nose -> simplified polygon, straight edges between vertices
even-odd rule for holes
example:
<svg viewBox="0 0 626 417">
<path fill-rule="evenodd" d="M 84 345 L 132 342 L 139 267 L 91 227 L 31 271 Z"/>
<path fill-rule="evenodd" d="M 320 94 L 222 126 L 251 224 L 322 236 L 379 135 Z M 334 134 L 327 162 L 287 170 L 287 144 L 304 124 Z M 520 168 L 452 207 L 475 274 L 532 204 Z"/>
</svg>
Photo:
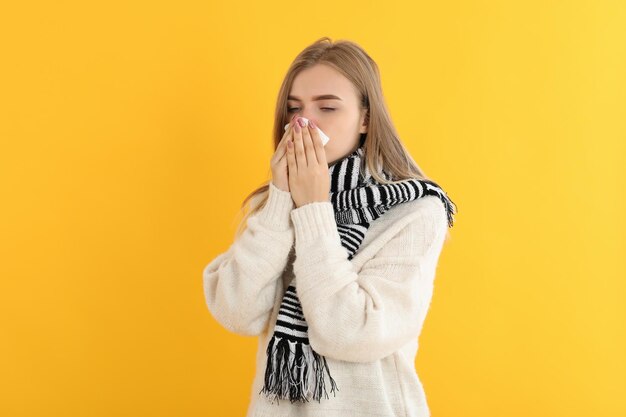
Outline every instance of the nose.
<svg viewBox="0 0 626 417">
<path fill-rule="evenodd" d="M 315 120 L 308 114 L 303 112 L 298 114 L 297 115 L 295 120 L 297 120 L 299 118 L 304 118 L 308 120 L 310 123 L 311 121 L 315 122 Z"/>
</svg>

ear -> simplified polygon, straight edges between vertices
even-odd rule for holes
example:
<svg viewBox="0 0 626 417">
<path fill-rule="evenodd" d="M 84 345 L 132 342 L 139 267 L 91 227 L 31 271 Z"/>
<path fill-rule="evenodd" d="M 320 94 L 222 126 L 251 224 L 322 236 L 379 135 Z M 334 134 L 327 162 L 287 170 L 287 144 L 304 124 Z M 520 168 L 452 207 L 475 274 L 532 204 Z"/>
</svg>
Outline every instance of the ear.
<svg viewBox="0 0 626 417">
<path fill-rule="evenodd" d="M 361 122 L 361 126 L 359 132 L 360 133 L 367 133 L 367 129 L 369 124 L 369 108 L 368 108 L 363 111 L 362 110 Z"/>
</svg>

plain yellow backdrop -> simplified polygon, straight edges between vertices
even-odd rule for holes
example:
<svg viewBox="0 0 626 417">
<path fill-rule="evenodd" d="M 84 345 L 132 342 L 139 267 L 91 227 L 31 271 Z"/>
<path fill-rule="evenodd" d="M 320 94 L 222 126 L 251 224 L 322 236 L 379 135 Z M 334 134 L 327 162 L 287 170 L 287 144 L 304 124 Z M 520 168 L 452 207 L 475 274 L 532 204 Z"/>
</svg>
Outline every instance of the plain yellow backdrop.
<svg viewBox="0 0 626 417">
<path fill-rule="evenodd" d="M 402 140 L 425 172 L 444 186 L 459 210 L 438 267 L 433 302 L 422 333 L 416 366 L 434 417 L 626 416 L 626 223 L 626 2 L 591 1 L 291 2 L 7 2 L 0 12 L 0 254 L 0 416 L 243 416 L 248 404 L 257 339 L 228 333 L 212 318 L 204 302 L 201 269 L 232 243 L 239 205 L 246 195 L 268 177 L 274 107 L 278 88 L 293 57 L 320 36 L 352 40 L 362 45 L 380 66 L 386 100 Z"/>
</svg>

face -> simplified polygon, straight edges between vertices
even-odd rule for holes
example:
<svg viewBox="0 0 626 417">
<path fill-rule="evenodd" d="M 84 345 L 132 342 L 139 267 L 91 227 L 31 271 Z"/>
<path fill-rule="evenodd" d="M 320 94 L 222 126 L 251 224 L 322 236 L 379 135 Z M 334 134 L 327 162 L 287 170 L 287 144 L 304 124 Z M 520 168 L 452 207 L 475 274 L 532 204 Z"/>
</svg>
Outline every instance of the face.
<svg viewBox="0 0 626 417">
<path fill-rule="evenodd" d="M 366 109 L 361 109 L 359 97 L 354 85 L 340 73 L 330 66 L 318 64 L 300 72 L 294 79 L 287 104 L 289 118 L 294 115 L 301 116 L 313 121 L 321 130 L 329 136 L 330 140 L 325 146 L 326 158 L 329 166 L 353 152 L 359 147 L 360 133 L 367 133 L 366 116 Z M 330 95 L 337 96 L 337 98 L 317 98 L 324 95 Z"/>
</svg>

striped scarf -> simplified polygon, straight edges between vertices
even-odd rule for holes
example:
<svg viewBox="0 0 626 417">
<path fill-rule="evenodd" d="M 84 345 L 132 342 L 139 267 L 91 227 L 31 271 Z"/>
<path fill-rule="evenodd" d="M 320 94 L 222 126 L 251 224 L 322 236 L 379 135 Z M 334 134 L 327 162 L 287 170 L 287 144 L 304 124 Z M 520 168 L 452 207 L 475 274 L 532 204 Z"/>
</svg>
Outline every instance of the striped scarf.
<svg viewBox="0 0 626 417">
<path fill-rule="evenodd" d="M 456 212 L 456 206 L 436 183 L 428 180 L 416 179 L 406 179 L 397 184 L 381 184 L 375 181 L 365 163 L 363 141 L 360 147 L 350 154 L 329 167 L 330 183 L 330 200 L 334 209 L 336 222 L 342 245 L 347 251 L 349 260 L 353 258 L 361 243 L 371 223 L 394 205 L 414 200 L 429 195 L 434 195 L 441 199 L 446 208 L 449 228 L 454 224 L 452 214 Z M 258 394 L 265 393 L 270 400 L 289 399 L 292 403 L 297 401 L 308 402 L 310 395 L 319 402 L 323 391 L 328 399 L 324 379 L 324 369 L 330 379 L 331 391 L 338 389 L 331 375 L 325 358 L 314 351 L 309 344 L 306 321 L 297 295 L 294 277 L 283 296 L 273 334 L 267 348 L 267 361 L 263 388 Z M 386 179 L 390 179 L 390 175 L 382 171 L 381 175 Z"/>
</svg>

